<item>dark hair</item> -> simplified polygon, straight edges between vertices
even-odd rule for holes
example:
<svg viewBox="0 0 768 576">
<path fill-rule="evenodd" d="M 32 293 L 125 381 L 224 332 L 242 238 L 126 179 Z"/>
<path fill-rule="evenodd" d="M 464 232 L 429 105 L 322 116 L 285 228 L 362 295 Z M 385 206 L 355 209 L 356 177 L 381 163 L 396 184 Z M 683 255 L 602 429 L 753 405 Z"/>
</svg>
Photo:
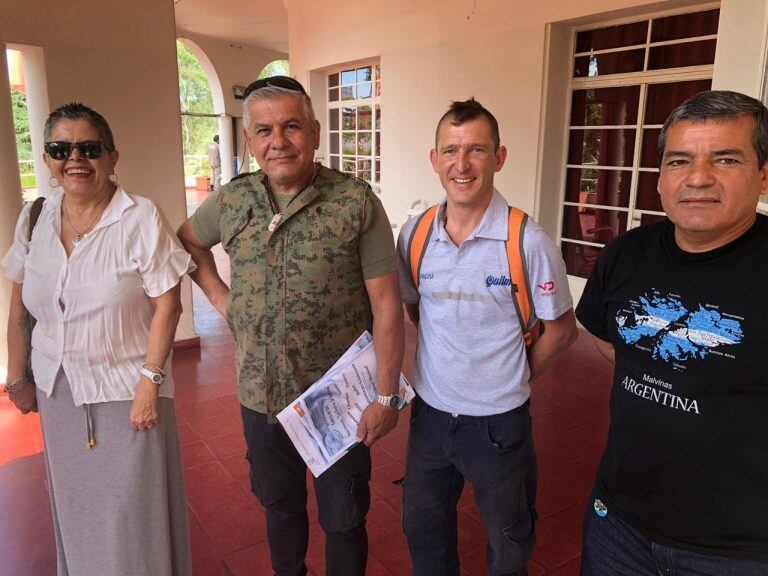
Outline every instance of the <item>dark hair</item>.
<svg viewBox="0 0 768 576">
<path fill-rule="evenodd" d="M 498 123 L 493 114 L 472 97 L 468 100 L 464 101 L 453 101 L 448 110 L 441 118 L 437 126 L 435 136 L 435 145 L 437 148 L 440 129 L 444 122 L 449 122 L 455 126 L 459 126 L 467 122 L 480 118 L 484 118 L 488 123 L 491 130 L 491 135 L 494 143 L 494 147 L 497 151 L 500 145 L 500 137 Z"/>
<path fill-rule="evenodd" d="M 667 133 L 670 127 L 681 121 L 703 122 L 709 120 L 723 120 L 736 119 L 746 116 L 751 116 L 755 121 L 755 127 L 752 137 L 752 144 L 757 156 L 759 168 L 762 168 L 768 160 L 768 110 L 763 103 L 756 99 L 738 92 L 730 91 L 704 91 L 693 96 L 676 107 L 664 123 L 658 138 L 658 150 L 660 162 L 664 153 Z"/>
<path fill-rule="evenodd" d="M 213 137 L 213 141 L 217 143 L 219 142 L 219 137 L 218 135 L 214 135 Z"/>
<path fill-rule="evenodd" d="M 115 147 L 113 135 L 108 123 L 104 117 L 92 109 L 78 102 L 72 102 L 59 107 L 52 111 L 47 118 L 44 129 L 44 141 L 48 142 L 52 131 L 55 125 L 62 120 L 87 120 L 97 130 L 101 142 L 106 147 L 108 151 L 114 151 Z"/>
</svg>

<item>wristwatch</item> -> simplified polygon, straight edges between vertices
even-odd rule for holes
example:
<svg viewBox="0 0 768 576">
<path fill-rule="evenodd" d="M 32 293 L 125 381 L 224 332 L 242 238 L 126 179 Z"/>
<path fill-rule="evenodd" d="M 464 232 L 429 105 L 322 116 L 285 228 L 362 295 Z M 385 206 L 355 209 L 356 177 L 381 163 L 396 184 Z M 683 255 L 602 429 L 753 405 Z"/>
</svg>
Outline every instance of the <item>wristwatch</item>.
<svg viewBox="0 0 768 576">
<path fill-rule="evenodd" d="M 402 398 L 398 394 L 386 395 L 377 394 L 376 398 L 376 402 L 386 407 L 391 409 L 398 410 L 400 406 Z"/>
<path fill-rule="evenodd" d="M 149 369 L 144 365 L 141 369 L 140 373 L 145 376 L 153 382 L 159 386 L 163 384 L 165 380 L 165 374 L 160 372 L 156 372 Z"/>
</svg>

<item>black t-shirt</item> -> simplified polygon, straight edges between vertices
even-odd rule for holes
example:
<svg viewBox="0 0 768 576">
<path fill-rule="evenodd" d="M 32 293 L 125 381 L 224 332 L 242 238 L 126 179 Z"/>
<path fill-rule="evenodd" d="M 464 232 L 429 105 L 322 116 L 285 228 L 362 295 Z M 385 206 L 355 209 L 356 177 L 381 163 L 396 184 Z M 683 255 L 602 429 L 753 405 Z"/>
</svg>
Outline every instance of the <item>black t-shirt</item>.
<svg viewBox="0 0 768 576">
<path fill-rule="evenodd" d="M 597 487 L 607 506 L 657 543 L 711 554 L 768 561 L 768 218 L 759 215 L 751 229 L 730 244 L 705 253 L 684 253 L 675 243 L 673 225 L 667 221 L 632 230 L 604 247 L 576 311 L 579 321 L 594 335 L 612 344 L 616 352 L 616 364 L 610 400 L 611 421 L 607 446 L 598 471 Z"/>
</svg>

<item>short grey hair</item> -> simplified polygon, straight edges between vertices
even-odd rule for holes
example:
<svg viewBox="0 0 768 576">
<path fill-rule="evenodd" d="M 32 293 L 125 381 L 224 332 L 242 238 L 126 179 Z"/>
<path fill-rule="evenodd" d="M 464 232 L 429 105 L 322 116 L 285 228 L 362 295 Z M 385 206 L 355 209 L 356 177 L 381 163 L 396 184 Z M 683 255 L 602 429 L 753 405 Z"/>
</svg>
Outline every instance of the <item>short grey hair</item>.
<svg viewBox="0 0 768 576">
<path fill-rule="evenodd" d="M 243 102 L 243 120 L 244 128 L 249 134 L 251 129 L 249 103 L 260 100 L 273 100 L 285 97 L 300 98 L 302 102 L 304 114 L 310 124 L 314 124 L 316 120 L 310 97 L 300 92 L 276 86 L 266 86 L 250 93 Z"/>
<path fill-rule="evenodd" d="M 109 125 L 105 118 L 100 114 L 87 106 L 78 102 L 72 102 L 57 108 L 50 113 L 45 123 L 44 130 L 44 142 L 48 142 L 52 131 L 55 125 L 62 120 L 86 120 L 95 128 L 99 135 L 100 140 L 108 151 L 115 151 L 115 147 L 113 135 Z"/>
<path fill-rule="evenodd" d="M 763 167 L 768 160 L 768 110 L 762 102 L 739 92 L 721 90 L 700 92 L 676 107 L 664 123 L 658 138 L 658 151 L 660 162 L 664 153 L 667 133 L 670 127 L 681 121 L 703 122 L 710 120 L 733 120 L 746 116 L 754 117 L 755 127 L 752 137 L 752 144 L 757 156 L 759 169 Z"/>
</svg>

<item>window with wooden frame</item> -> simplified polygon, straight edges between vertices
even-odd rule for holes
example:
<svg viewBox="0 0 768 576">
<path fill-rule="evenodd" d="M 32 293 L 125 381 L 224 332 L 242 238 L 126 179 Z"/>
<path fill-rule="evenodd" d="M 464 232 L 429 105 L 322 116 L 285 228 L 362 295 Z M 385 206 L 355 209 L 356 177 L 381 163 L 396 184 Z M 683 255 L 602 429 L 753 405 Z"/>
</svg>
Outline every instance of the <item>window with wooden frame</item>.
<svg viewBox="0 0 768 576">
<path fill-rule="evenodd" d="M 574 30 L 568 144 L 560 235 L 562 252 L 569 275 L 588 277 L 602 247 L 613 238 L 629 229 L 665 218 L 656 189 L 659 171 L 657 141 L 661 125 L 676 106 L 694 94 L 711 88 L 719 15 L 718 7 L 710 6 L 709 10 L 671 14 L 597 28 Z"/>
<path fill-rule="evenodd" d="M 331 167 L 356 176 L 369 182 L 376 192 L 380 192 L 381 171 L 380 167 L 381 155 L 381 70 L 378 61 L 350 66 L 346 66 L 330 71 L 327 76 L 328 104 L 328 159 Z"/>
</svg>

